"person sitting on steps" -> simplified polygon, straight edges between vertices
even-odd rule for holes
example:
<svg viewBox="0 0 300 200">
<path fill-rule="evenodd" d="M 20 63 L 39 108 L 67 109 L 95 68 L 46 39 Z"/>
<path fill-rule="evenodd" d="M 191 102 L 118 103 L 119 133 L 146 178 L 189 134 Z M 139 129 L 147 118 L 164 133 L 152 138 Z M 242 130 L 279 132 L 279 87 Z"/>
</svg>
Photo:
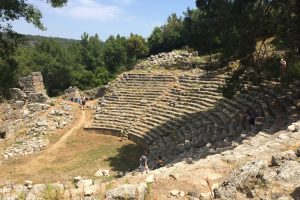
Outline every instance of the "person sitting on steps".
<svg viewBox="0 0 300 200">
<path fill-rule="evenodd" d="M 155 159 L 155 161 L 153 169 L 154 170 L 164 166 L 164 163 L 165 165 L 163 158 L 162 160 L 162 156 L 157 156 L 159 157 Z"/>
<path fill-rule="evenodd" d="M 248 121 L 250 125 L 250 126 L 254 126 L 255 125 L 256 111 L 255 110 L 251 108 L 252 109 L 247 109 L 246 113 L 247 111 Z"/>
</svg>

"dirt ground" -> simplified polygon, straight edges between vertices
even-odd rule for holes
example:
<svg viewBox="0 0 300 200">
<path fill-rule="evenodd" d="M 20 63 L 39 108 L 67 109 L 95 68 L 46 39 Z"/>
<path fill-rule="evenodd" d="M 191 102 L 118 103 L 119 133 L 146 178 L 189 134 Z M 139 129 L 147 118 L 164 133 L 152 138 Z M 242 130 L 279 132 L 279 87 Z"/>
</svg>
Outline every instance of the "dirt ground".
<svg viewBox="0 0 300 200">
<path fill-rule="evenodd" d="M 56 181 L 67 182 L 76 176 L 84 176 L 92 178 L 94 173 L 99 169 L 108 169 L 112 171 L 112 176 L 107 179 L 112 179 L 116 172 L 129 170 L 138 167 L 138 160 L 142 151 L 141 147 L 130 141 L 123 141 L 121 142 L 119 138 L 101 134 L 94 132 L 86 132 L 83 128 L 91 121 L 92 113 L 89 109 L 82 110 L 75 104 L 71 104 L 75 111 L 75 117 L 73 121 L 63 129 L 56 132 L 49 137 L 51 143 L 48 147 L 37 155 L 18 159 L 11 161 L 0 167 L 0 185 L 15 183 L 22 183 L 26 180 L 31 180 L 36 183 L 51 182 L 58 182 Z"/>
</svg>

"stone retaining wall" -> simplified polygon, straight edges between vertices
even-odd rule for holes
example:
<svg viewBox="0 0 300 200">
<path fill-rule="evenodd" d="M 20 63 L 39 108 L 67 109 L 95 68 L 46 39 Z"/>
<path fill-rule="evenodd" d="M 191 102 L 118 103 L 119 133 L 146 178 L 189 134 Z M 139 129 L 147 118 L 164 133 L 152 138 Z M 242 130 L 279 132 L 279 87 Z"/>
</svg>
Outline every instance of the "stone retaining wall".
<svg viewBox="0 0 300 200">
<path fill-rule="evenodd" d="M 19 79 L 19 85 L 22 90 L 27 94 L 32 93 L 46 93 L 43 81 L 43 78 L 41 72 L 33 72 L 32 74 L 26 77 L 23 77 Z"/>
<path fill-rule="evenodd" d="M 45 103 L 49 100 L 43 83 L 43 78 L 41 72 L 33 72 L 30 76 L 19 78 L 19 84 L 20 88 L 10 88 L 11 99 L 8 103 L 4 103 L 0 104 L 0 133 L 2 139 L 9 137 L 25 126 L 35 114 L 39 112 L 44 111 L 50 106 Z"/>
</svg>

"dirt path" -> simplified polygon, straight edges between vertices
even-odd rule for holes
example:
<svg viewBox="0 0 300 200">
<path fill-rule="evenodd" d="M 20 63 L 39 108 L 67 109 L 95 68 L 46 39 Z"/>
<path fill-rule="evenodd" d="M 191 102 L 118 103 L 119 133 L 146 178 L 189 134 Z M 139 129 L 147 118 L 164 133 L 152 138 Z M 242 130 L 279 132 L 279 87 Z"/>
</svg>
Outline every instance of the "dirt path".
<svg viewBox="0 0 300 200">
<path fill-rule="evenodd" d="M 45 165 L 47 165 L 55 160 L 62 150 L 63 147 L 64 149 L 65 144 L 71 136 L 82 131 L 85 124 L 86 119 L 86 115 L 85 110 L 79 110 L 81 109 L 73 107 L 73 109 L 76 109 L 74 119 L 70 124 L 69 127 L 69 131 L 67 128 L 65 133 L 61 136 L 59 140 L 50 146 L 45 150 L 41 152 L 41 154 L 35 157 L 30 158 L 30 162 L 28 162 L 24 165 L 20 166 L 20 168 L 16 170 L 18 171 L 22 171 L 26 174 L 30 174 L 30 170 L 34 169 L 38 170 L 42 169 Z"/>
<path fill-rule="evenodd" d="M 74 134 L 78 132 L 82 129 L 83 129 L 85 121 L 86 121 L 86 114 L 84 110 L 81 110 L 80 114 L 80 118 L 78 119 L 79 120 L 71 123 L 74 124 L 71 129 L 66 132 L 59 140 L 47 149 L 44 153 L 40 155 L 37 159 L 41 159 L 49 154 L 50 154 L 54 153 L 59 152 L 60 149 L 64 144 L 69 137 Z"/>
<path fill-rule="evenodd" d="M 47 148 L 36 155 L 21 158 L 13 160 L 5 165 L 0 166 L 0 185 L 5 185 L 6 181 L 22 184 L 24 180 L 31 180 L 35 183 L 54 182 L 60 181 L 69 183 L 74 176 L 84 176 L 93 177 L 93 174 L 99 169 L 106 169 L 110 170 L 112 175 L 117 171 L 123 171 L 137 167 L 135 161 L 139 159 L 141 150 L 139 146 L 130 141 L 126 141 L 120 142 L 119 138 L 106 135 L 102 135 L 97 132 L 85 132 L 84 127 L 93 122 L 94 107 L 97 102 L 96 100 L 87 102 L 88 107 L 82 111 L 77 104 L 70 102 L 63 102 L 63 104 L 67 104 L 71 106 L 74 113 L 72 121 L 65 127 L 56 131 L 49 136 L 50 142 Z M 60 107 L 61 101 L 56 104 Z"/>
</svg>

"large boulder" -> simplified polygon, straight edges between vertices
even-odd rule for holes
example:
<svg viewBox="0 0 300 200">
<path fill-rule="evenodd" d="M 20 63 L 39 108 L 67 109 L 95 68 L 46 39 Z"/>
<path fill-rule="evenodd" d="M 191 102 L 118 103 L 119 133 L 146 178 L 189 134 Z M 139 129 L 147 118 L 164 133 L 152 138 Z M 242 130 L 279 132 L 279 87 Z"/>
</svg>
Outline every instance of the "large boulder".
<svg viewBox="0 0 300 200">
<path fill-rule="evenodd" d="M 34 103 L 46 103 L 48 99 L 48 96 L 44 93 L 30 93 L 29 92 L 28 97 L 29 102 Z"/>
<path fill-rule="evenodd" d="M 267 166 L 268 166 L 268 162 L 265 160 L 257 160 L 255 161 L 249 162 L 239 169 L 234 171 L 225 182 L 221 183 L 223 184 L 214 190 L 214 194 L 216 198 L 228 199 L 236 199 L 239 192 L 243 193 L 251 197 L 251 193 L 254 188 L 256 184 L 262 184 L 266 181 L 264 177 L 264 171 Z"/>
<path fill-rule="evenodd" d="M 81 180 L 76 184 L 77 188 L 82 188 L 93 185 L 93 180 L 91 179 L 84 179 L 86 180 Z"/>
<path fill-rule="evenodd" d="M 276 178 L 282 183 L 290 185 L 295 185 L 293 186 L 299 187 L 300 185 L 300 163 L 296 161 L 287 161 L 283 163 L 282 163 L 280 167 L 277 171 L 277 175 Z"/>
<path fill-rule="evenodd" d="M 146 183 L 143 183 L 139 184 L 128 184 L 122 185 L 114 189 L 110 190 L 107 192 L 106 193 L 106 200 L 116 200 L 114 199 L 123 200 L 143 200 L 145 196 L 147 190 L 147 186 Z"/>
<path fill-rule="evenodd" d="M 99 177 L 105 177 L 109 176 L 109 170 L 101 169 L 99 169 L 94 175 L 94 176 Z"/>
<path fill-rule="evenodd" d="M 10 88 L 9 91 L 11 98 L 11 99 L 19 101 L 25 101 L 26 97 L 27 97 L 25 93 L 25 91 L 24 93 L 21 89 L 17 88 Z"/>
<path fill-rule="evenodd" d="M 273 166 L 279 166 L 284 162 L 288 160 L 295 160 L 297 157 L 294 151 L 290 150 L 289 151 L 283 152 L 277 154 L 272 156 L 272 158 L 271 162 Z"/>
</svg>

